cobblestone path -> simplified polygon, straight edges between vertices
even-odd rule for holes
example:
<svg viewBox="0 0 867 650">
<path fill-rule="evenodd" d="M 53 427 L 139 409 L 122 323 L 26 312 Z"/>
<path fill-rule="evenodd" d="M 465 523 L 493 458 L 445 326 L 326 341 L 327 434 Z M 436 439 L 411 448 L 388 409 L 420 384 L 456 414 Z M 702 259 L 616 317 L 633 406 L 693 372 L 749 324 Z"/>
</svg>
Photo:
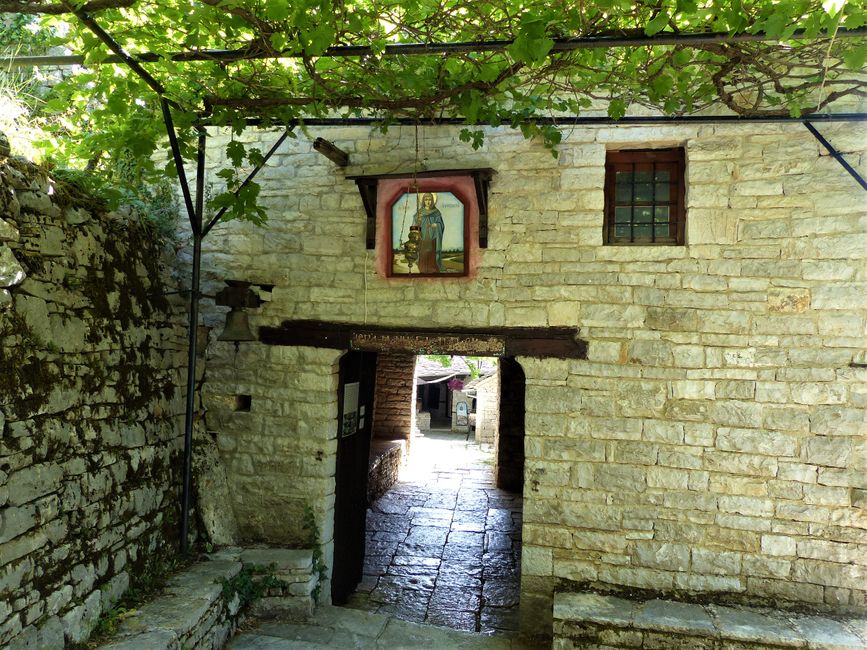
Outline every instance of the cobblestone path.
<svg viewBox="0 0 867 650">
<path fill-rule="evenodd" d="M 472 632 L 514 631 L 518 629 L 518 610 L 521 540 L 522 496 L 496 489 L 493 478 L 493 457 L 459 434 L 432 432 L 413 440 L 409 464 L 402 474 L 402 480 L 368 509 L 364 578 L 347 606 L 415 622 L 422 622 Z"/>
</svg>

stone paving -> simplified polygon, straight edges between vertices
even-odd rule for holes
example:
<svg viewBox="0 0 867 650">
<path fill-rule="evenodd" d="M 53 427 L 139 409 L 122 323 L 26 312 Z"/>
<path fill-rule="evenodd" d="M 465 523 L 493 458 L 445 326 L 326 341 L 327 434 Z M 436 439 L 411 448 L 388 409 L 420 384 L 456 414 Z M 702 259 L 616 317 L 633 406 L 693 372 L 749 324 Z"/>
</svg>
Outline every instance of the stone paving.
<svg viewBox="0 0 867 650">
<path fill-rule="evenodd" d="M 520 571 L 522 497 L 497 489 L 493 480 L 493 456 L 472 442 L 466 442 L 464 434 L 432 431 L 413 439 L 409 463 L 402 473 L 400 481 L 368 510 L 367 540 L 364 577 L 348 606 L 419 623 L 423 622 L 465 631 L 486 633 L 517 630 Z"/>
<path fill-rule="evenodd" d="M 227 647 L 231 650 L 284 650 L 299 648 L 437 648 L 475 648 L 487 650 L 524 650 L 546 646 L 517 636 L 522 496 L 498 490 L 493 483 L 493 456 L 465 439 L 465 435 L 433 431 L 413 440 L 409 465 L 403 470 L 401 481 L 369 508 L 365 576 L 347 607 L 319 606 L 310 620 L 302 624 L 273 621 L 253 621 L 249 629 L 238 634 Z"/>
<path fill-rule="evenodd" d="M 484 635 L 402 620 L 387 615 L 341 607 L 319 606 L 310 622 L 299 624 L 265 621 L 256 623 L 252 629 L 240 633 L 227 645 L 227 650 L 307 650 L 331 648 L 373 648 L 385 650 L 418 649 L 450 650 L 459 648 L 485 650 L 539 650 L 542 646 L 519 638 L 513 634 Z"/>
</svg>

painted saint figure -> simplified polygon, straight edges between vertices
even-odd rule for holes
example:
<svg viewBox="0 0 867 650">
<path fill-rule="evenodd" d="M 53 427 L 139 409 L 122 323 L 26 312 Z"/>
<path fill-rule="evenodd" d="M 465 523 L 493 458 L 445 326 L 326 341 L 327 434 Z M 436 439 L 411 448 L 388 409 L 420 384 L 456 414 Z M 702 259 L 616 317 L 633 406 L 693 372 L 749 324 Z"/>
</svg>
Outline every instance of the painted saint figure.
<svg viewBox="0 0 867 650">
<path fill-rule="evenodd" d="M 422 195 L 421 202 L 414 219 L 414 225 L 419 226 L 421 231 L 421 237 L 419 243 L 419 252 L 418 265 L 420 273 L 441 273 L 445 272 L 442 259 L 442 249 L 444 222 L 440 210 L 436 208 L 436 202 L 433 194 L 428 192 Z"/>
</svg>

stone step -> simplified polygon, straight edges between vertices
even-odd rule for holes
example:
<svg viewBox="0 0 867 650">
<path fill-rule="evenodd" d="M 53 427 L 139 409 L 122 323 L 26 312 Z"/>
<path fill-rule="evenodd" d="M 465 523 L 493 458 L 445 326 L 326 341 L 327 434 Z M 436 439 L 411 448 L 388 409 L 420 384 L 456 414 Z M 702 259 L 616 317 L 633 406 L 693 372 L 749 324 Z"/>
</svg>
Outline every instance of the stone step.
<svg viewBox="0 0 867 650">
<path fill-rule="evenodd" d="M 592 593 L 556 593 L 554 600 L 554 649 L 611 650 L 622 648 L 653 648 L 701 650 L 722 650 L 778 648 L 800 648 L 822 650 L 867 650 L 867 619 L 841 618 L 802 614 L 764 608 L 694 604 L 662 600 L 636 601 Z"/>
</svg>

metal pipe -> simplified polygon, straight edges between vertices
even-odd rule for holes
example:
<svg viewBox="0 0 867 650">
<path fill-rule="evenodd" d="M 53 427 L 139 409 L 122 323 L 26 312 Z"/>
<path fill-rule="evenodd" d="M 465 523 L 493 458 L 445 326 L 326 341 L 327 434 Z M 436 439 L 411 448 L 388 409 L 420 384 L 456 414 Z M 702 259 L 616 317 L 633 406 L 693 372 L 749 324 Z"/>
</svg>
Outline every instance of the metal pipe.
<svg viewBox="0 0 867 650">
<path fill-rule="evenodd" d="M 193 235 L 193 262 L 189 317 L 187 381 L 181 511 L 180 552 L 185 556 L 189 553 L 189 515 L 192 480 L 191 470 L 192 462 L 192 433 L 195 391 L 197 332 L 200 282 L 204 178 L 206 131 L 203 127 L 198 127 L 197 175 L 196 202 L 194 206 L 191 196 L 182 157 L 171 113 L 171 106 L 178 106 L 164 96 L 165 91 L 161 84 L 124 51 L 117 42 L 83 11 L 75 11 L 75 15 L 129 66 L 159 97 L 161 109 Z"/>
<path fill-rule="evenodd" d="M 828 151 L 831 156 L 835 158 L 852 177 L 860 184 L 863 189 L 867 190 L 867 182 L 843 157 L 818 131 L 809 121 L 804 121 L 803 124 Z"/>
<path fill-rule="evenodd" d="M 711 33 L 691 33 L 643 35 L 579 37 L 555 39 L 551 52 L 561 52 L 588 49 L 666 45 L 689 46 L 746 42 L 780 42 L 779 37 L 771 37 L 764 33 L 752 34 Z M 513 44 L 513 39 L 446 43 L 412 43 L 387 45 L 381 53 L 366 45 L 330 47 L 314 58 L 334 58 L 376 56 L 414 56 L 492 52 L 502 52 Z M 268 52 L 258 48 L 246 48 L 234 50 L 204 50 L 192 52 L 177 52 L 164 55 L 145 53 L 135 55 L 135 62 L 156 62 L 167 59 L 178 62 L 204 61 L 225 62 L 260 59 L 301 58 L 308 55 L 296 51 Z M 65 56 L 32 56 L 14 57 L 6 64 L 14 67 L 27 67 L 37 65 L 84 65 L 84 57 L 79 55 Z M 867 28 L 850 29 L 839 29 L 834 38 L 867 37 Z M 119 52 L 114 56 L 109 56 L 94 64 L 128 62 Z M 805 30 L 798 30 L 784 41 L 788 42 L 805 38 Z"/>
<path fill-rule="evenodd" d="M 236 197 L 242 188 L 249 184 L 289 135 L 293 127 L 288 127 L 265 155 L 258 165 L 252 170 L 241 184 L 233 193 Z M 218 223 L 227 210 L 227 208 L 223 206 L 208 223 L 205 227 L 202 232 L 203 237 L 208 234 L 213 227 Z"/>
<path fill-rule="evenodd" d="M 164 101 L 171 101 L 164 98 L 165 92 L 165 88 L 139 64 L 139 62 L 125 51 L 94 19 L 85 12 L 80 10 L 74 12 L 77 18 L 87 27 L 111 50 L 115 53 L 116 59 L 114 62 L 120 62 L 124 63 L 135 73 Z M 180 108 L 175 102 L 170 102 L 173 107 Z"/>
<path fill-rule="evenodd" d="M 161 96 L 160 103 L 171 149 L 186 209 L 191 227 L 194 233 L 201 230 L 201 220 L 197 224 L 196 210 L 190 193 L 189 184 L 187 180 L 182 156 L 174 127 L 168 100 Z"/>
<path fill-rule="evenodd" d="M 728 115 L 714 116 L 649 116 L 625 117 L 618 119 L 605 116 L 593 117 L 572 116 L 550 117 L 541 116 L 528 121 L 541 125 L 550 125 L 563 127 L 576 126 L 611 125 L 645 125 L 688 124 L 692 123 L 705 124 L 783 123 L 803 123 L 805 118 L 815 122 L 867 121 L 867 113 L 840 113 L 838 114 L 815 114 L 794 118 L 787 115 L 751 116 Z M 383 118 L 314 118 L 289 120 L 282 123 L 288 127 L 305 126 L 329 127 L 334 126 L 378 126 L 384 123 Z M 463 118 L 434 118 L 426 119 L 405 117 L 389 119 L 388 125 L 403 126 L 428 125 L 433 126 L 493 126 L 488 122 L 469 123 Z M 258 118 L 248 118 L 246 122 L 247 126 L 275 126 L 274 121 Z M 199 122 L 208 126 L 219 126 L 207 120 Z M 506 123 L 497 126 L 511 126 Z"/>
<path fill-rule="evenodd" d="M 189 550 L 189 518 L 192 487 L 192 455 L 195 400 L 197 338 L 200 289 L 201 249 L 203 236 L 201 226 L 203 218 L 204 200 L 204 182 L 206 139 L 207 135 L 204 128 L 198 130 L 197 155 L 196 199 L 195 210 L 196 225 L 193 229 L 193 261 L 189 315 L 188 354 L 186 395 L 181 512 L 180 552 L 185 557 Z"/>
</svg>

